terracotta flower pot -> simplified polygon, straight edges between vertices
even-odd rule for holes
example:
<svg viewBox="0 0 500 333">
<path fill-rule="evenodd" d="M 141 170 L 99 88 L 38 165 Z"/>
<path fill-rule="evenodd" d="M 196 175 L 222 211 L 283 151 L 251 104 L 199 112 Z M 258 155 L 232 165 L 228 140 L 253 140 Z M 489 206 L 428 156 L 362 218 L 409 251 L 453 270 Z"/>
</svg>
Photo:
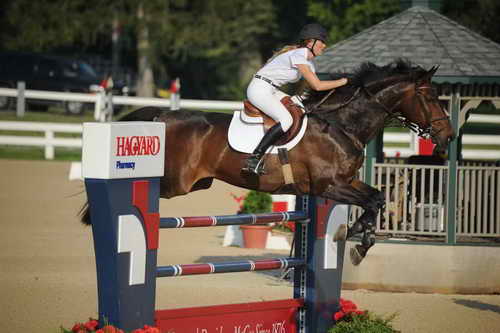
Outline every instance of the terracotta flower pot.
<svg viewBox="0 0 500 333">
<path fill-rule="evenodd" d="M 243 225 L 239 227 L 241 228 L 243 235 L 243 244 L 245 248 L 265 248 L 266 246 L 268 235 L 272 228 L 271 226 L 263 225 Z"/>
</svg>

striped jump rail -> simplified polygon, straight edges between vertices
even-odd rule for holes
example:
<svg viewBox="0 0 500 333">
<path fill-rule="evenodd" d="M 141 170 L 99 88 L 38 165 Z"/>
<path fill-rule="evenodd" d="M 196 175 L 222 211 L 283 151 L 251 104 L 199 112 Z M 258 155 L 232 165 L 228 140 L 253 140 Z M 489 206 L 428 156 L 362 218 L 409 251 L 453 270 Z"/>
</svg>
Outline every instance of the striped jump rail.
<svg viewBox="0 0 500 333">
<path fill-rule="evenodd" d="M 303 211 L 290 211 L 288 212 L 269 213 L 261 214 L 245 214 L 233 215 L 211 216 L 183 217 L 172 217 L 160 218 L 160 228 L 184 228 L 199 227 L 220 226 L 239 225 L 260 224 L 264 224 L 276 222 L 308 222 L 309 220 L 307 213 Z"/>
<path fill-rule="evenodd" d="M 228 273 L 239 272 L 258 271 L 280 269 L 285 269 L 293 267 L 303 267 L 305 263 L 304 259 L 290 257 L 288 258 L 275 258 L 259 260 L 250 260 L 230 262 L 193 264 L 186 264 L 166 266 L 157 267 L 156 276 L 159 277 L 167 277 L 193 275 L 205 274 Z"/>
</svg>

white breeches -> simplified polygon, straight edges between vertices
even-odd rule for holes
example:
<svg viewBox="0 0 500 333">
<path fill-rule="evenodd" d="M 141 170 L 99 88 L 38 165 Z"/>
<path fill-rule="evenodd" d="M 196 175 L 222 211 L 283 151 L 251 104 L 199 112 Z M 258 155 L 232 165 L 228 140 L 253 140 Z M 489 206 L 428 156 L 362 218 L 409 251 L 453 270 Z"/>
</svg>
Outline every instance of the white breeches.
<svg viewBox="0 0 500 333">
<path fill-rule="evenodd" d="M 247 95 L 248 99 L 251 103 L 273 119 L 281 124 L 282 130 L 285 132 L 292 126 L 293 120 L 289 112 L 281 102 L 280 100 L 284 95 L 276 92 L 280 91 L 270 84 L 260 79 L 253 78 L 247 89 Z"/>
</svg>

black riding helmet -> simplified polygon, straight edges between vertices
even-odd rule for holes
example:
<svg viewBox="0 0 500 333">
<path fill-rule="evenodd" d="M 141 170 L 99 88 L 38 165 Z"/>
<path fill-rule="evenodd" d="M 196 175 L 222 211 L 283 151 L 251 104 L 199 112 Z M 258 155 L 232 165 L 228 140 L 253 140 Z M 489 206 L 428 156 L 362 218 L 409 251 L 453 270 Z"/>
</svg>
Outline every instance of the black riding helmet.
<svg viewBox="0 0 500 333">
<path fill-rule="evenodd" d="M 303 27 L 299 34 L 299 40 L 302 41 L 313 39 L 314 41 L 312 47 L 308 47 L 308 48 L 312 53 L 315 57 L 316 55 L 313 49 L 314 49 L 314 45 L 316 44 L 317 40 L 321 40 L 322 42 L 326 44 L 327 38 L 327 32 L 325 28 L 319 24 L 315 23 L 311 23 L 313 24 L 308 24 Z"/>
<path fill-rule="evenodd" d="M 303 27 L 299 34 L 299 40 L 301 41 L 311 39 L 317 39 L 322 41 L 326 43 L 328 34 L 325 28 L 319 24 L 315 23 L 311 23 L 313 24 L 308 24 Z"/>
</svg>

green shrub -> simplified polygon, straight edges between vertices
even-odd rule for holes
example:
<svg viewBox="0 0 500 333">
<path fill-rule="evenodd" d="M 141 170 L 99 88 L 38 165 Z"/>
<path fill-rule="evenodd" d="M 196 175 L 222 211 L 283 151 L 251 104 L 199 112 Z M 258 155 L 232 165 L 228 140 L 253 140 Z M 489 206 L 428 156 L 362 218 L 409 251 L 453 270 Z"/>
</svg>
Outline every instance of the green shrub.
<svg viewBox="0 0 500 333">
<path fill-rule="evenodd" d="M 399 332 L 392 327 L 392 322 L 397 315 L 395 314 L 391 315 L 386 318 L 381 317 L 373 314 L 369 312 L 365 312 L 364 314 L 356 315 L 356 314 L 347 316 L 338 321 L 335 326 L 330 329 L 327 333 L 395 333 Z"/>
<path fill-rule="evenodd" d="M 251 190 L 247 195 L 244 200 L 242 208 L 241 213 L 253 214 L 258 213 L 266 213 L 272 211 L 272 198 L 270 194 Z"/>
</svg>

